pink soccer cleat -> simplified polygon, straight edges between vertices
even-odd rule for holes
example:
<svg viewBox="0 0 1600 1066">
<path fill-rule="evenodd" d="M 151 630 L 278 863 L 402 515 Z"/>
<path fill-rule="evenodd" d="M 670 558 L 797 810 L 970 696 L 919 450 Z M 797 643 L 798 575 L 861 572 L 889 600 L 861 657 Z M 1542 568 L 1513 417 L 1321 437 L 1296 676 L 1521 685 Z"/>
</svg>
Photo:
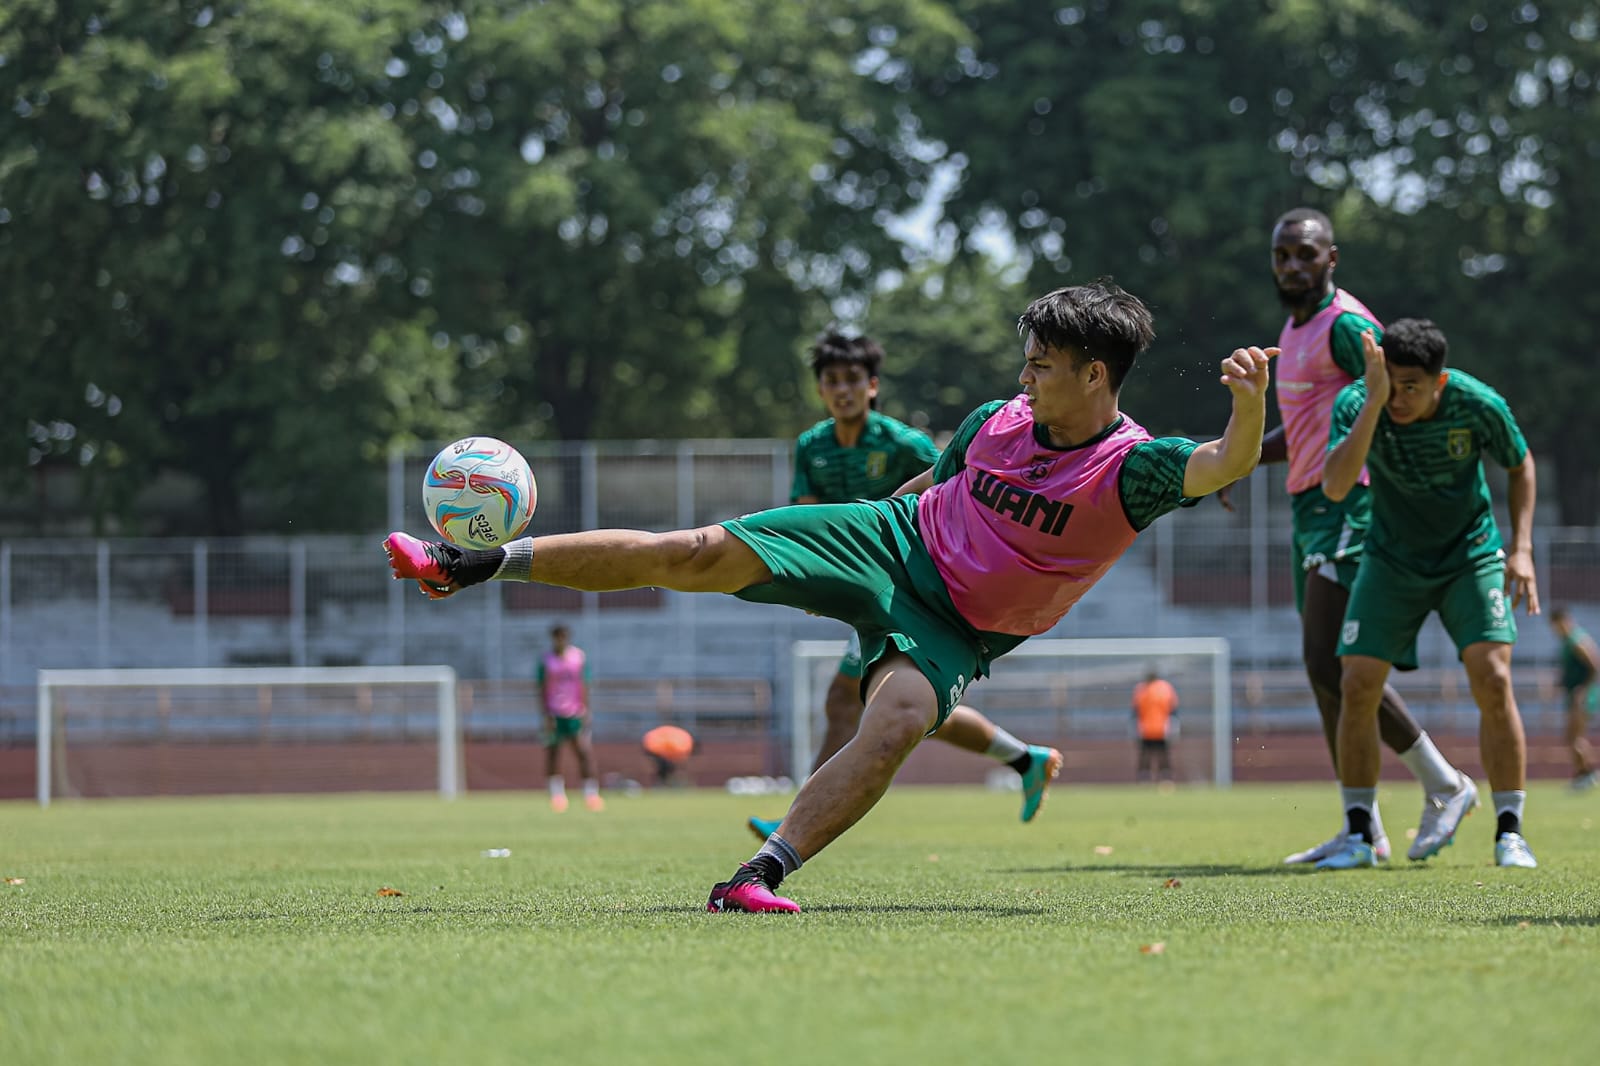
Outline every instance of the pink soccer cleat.
<svg viewBox="0 0 1600 1066">
<path fill-rule="evenodd" d="M 426 542 L 402 532 L 393 532 L 384 540 L 383 545 L 395 578 L 416 580 L 424 593 L 434 600 L 451 595 L 456 589 L 453 569 L 461 554 L 460 549 L 442 542 Z"/>
<path fill-rule="evenodd" d="M 794 901 L 777 895 L 758 880 L 721 882 L 715 885 L 711 892 L 707 907 L 708 912 L 733 912 L 762 913 L 771 912 L 798 913 L 801 909 Z"/>
</svg>

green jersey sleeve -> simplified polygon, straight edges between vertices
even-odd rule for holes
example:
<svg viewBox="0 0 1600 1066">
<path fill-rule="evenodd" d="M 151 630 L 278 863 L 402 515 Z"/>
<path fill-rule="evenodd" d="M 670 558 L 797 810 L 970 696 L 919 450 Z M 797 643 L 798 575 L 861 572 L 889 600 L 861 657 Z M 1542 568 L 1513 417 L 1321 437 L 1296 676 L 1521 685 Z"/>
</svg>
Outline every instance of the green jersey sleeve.
<svg viewBox="0 0 1600 1066">
<path fill-rule="evenodd" d="M 1364 380 L 1359 380 L 1345 386 L 1336 397 L 1331 414 L 1328 450 L 1332 450 L 1348 436 L 1365 402 L 1366 390 Z"/>
<path fill-rule="evenodd" d="M 1370 329 L 1375 333 L 1375 339 L 1381 344 L 1383 337 L 1383 329 L 1380 325 L 1354 312 L 1346 311 L 1335 320 L 1331 328 L 1329 341 L 1331 356 L 1336 365 L 1354 378 L 1359 379 L 1365 375 L 1365 356 L 1362 335 Z"/>
<path fill-rule="evenodd" d="M 1142 442 L 1130 449 L 1119 474 L 1118 487 L 1126 518 L 1135 530 L 1142 531 L 1162 515 L 1183 506 L 1193 505 L 1198 500 L 1182 495 L 1188 460 L 1199 442 L 1185 438 L 1165 437 Z"/>
<path fill-rule="evenodd" d="M 983 405 L 969 414 L 957 429 L 952 439 L 934 464 L 934 483 L 941 483 L 959 475 L 965 468 L 965 454 L 984 423 L 1006 404 L 1005 400 L 996 400 Z"/>
<path fill-rule="evenodd" d="M 804 432 L 797 438 L 793 461 L 793 478 L 790 495 L 791 503 L 803 497 L 820 495 L 810 478 L 809 446 L 813 436 L 813 431 L 809 430 Z"/>
</svg>

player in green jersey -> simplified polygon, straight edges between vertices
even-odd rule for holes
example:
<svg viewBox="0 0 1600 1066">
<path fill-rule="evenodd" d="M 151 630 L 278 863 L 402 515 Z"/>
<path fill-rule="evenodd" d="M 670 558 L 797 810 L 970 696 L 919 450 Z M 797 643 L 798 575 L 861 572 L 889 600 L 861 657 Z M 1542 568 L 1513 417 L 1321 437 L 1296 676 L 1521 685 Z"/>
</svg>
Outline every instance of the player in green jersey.
<svg viewBox="0 0 1600 1066">
<path fill-rule="evenodd" d="M 1416 664 L 1416 634 L 1429 614 L 1436 611 L 1459 651 L 1480 716 L 1480 754 L 1491 784 L 1496 815 L 1495 859 L 1500 866 L 1534 867 L 1538 864 L 1521 832 L 1526 758 L 1524 730 L 1512 687 L 1511 648 L 1517 637 L 1513 609 L 1522 602 L 1531 616 L 1540 613 L 1530 541 L 1536 492 L 1535 464 L 1511 410 L 1495 390 L 1462 371 L 1444 369 L 1449 346 L 1442 331 L 1429 320 L 1403 319 L 1391 324 L 1381 347 L 1371 333 L 1364 336 L 1364 379 L 1344 388 L 1334 406 L 1322 488 L 1335 502 L 1351 492 L 1364 465 L 1371 477 L 1372 524 L 1341 632 L 1342 704 L 1338 736 L 1338 766 L 1350 830 L 1345 847 L 1317 863 L 1319 869 L 1344 869 L 1375 864 L 1371 810 L 1378 780 L 1380 752 L 1375 714 L 1390 667 Z M 1483 469 L 1483 454 L 1508 470 L 1512 532 L 1509 547 L 1502 546 Z"/>
<path fill-rule="evenodd" d="M 1600 784 L 1600 776 L 1595 769 L 1592 749 L 1586 737 L 1588 718 L 1600 708 L 1600 648 L 1584 629 L 1576 624 L 1567 608 L 1558 606 L 1549 614 L 1552 627 L 1561 641 L 1560 660 L 1560 684 L 1563 691 L 1566 720 L 1565 740 L 1573 759 L 1572 789 L 1583 792 Z"/>
<path fill-rule="evenodd" d="M 1291 557 L 1302 637 L 1302 658 L 1336 774 L 1341 668 L 1337 654 L 1338 636 L 1363 551 L 1372 506 L 1363 478 L 1341 502 L 1330 501 L 1321 485 L 1332 408 L 1340 390 L 1364 374 L 1363 334 L 1371 329 L 1381 344 L 1382 328 L 1364 304 L 1334 282 L 1339 256 L 1331 221 L 1319 210 L 1301 207 L 1282 214 L 1272 232 L 1271 266 L 1279 300 L 1289 314 L 1277 342 L 1283 354 L 1274 383 L 1282 424 L 1263 440 L 1262 463 L 1284 462 L 1289 467 L 1286 483 L 1292 499 Z M 1380 737 L 1421 784 L 1425 802 L 1417 832 L 1407 852 L 1413 861 L 1430 857 L 1455 831 L 1472 783 L 1446 760 L 1391 685 L 1384 687 L 1378 715 Z M 1343 826 L 1329 840 L 1286 856 L 1285 864 L 1315 863 L 1343 847 L 1349 826 Z M 1380 862 L 1389 859 L 1390 845 L 1376 804 L 1372 810 L 1374 850 Z"/>
<path fill-rule="evenodd" d="M 801 434 L 796 443 L 791 504 L 839 503 L 886 498 L 935 465 L 941 452 L 928 435 L 876 410 L 883 350 L 874 340 L 828 331 L 812 347 L 809 361 L 822 402 L 830 415 Z M 1058 774 L 1063 759 L 1058 749 L 1023 743 L 971 707 L 960 705 L 934 736 L 957 747 L 996 759 L 1016 769 L 1022 778 L 1022 821 L 1031 821 L 1043 803 L 1049 782 Z M 852 630 L 846 650 L 824 699 L 825 732 L 812 765 L 813 773 L 856 735 L 864 709 L 862 690 L 863 665 L 858 635 Z M 746 825 L 763 841 L 775 831 L 781 820 L 750 817 Z"/>
</svg>

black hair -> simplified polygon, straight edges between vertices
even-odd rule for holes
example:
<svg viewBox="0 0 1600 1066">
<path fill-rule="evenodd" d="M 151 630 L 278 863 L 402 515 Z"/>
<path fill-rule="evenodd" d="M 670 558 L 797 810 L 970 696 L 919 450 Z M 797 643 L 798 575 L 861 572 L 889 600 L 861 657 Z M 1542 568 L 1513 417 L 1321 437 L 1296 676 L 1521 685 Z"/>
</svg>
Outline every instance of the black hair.
<svg viewBox="0 0 1600 1066">
<path fill-rule="evenodd" d="M 1128 293 L 1106 277 L 1087 284 L 1059 289 L 1035 300 L 1018 320 L 1018 330 L 1025 338 L 1031 333 L 1043 346 L 1070 353 L 1078 366 L 1085 360 L 1099 360 L 1106 365 L 1113 393 L 1117 392 L 1139 353 L 1145 350 L 1155 337 L 1151 312 L 1138 298 Z"/>
<path fill-rule="evenodd" d="M 1332 244 L 1334 240 L 1334 231 L 1331 221 L 1326 214 L 1316 209 L 1307 207 L 1297 207 L 1286 212 L 1277 219 L 1272 228 L 1273 234 L 1284 226 L 1292 224 L 1313 223 L 1321 227 L 1326 236 L 1328 243 Z"/>
<path fill-rule="evenodd" d="M 557 623 L 551 626 L 549 633 L 551 637 L 562 636 L 570 637 L 570 629 L 565 623 Z"/>
<path fill-rule="evenodd" d="M 1448 343 L 1443 333 L 1433 321 L 1426 319 L 1403 318 L 1390 324 L 1384 330 L 1382 345 L 1386 361 L 1396 366 L 1421 368 L 1430 375 L 1437 375 L 1444 369 L 1448 353 Z"/>
<path fill-rule="evenodd" d="M 877 377 L 885 354 L 883 348 L 876 342 L 865 336 L 852 337 L 836 330 L 829 330 L 815 342 L 810 352 L 809 365 L 814 375 L 819 378 L 827 367 L 838 365 L 859 365 L 866 369 L 870 377 Z"/>
</svg>

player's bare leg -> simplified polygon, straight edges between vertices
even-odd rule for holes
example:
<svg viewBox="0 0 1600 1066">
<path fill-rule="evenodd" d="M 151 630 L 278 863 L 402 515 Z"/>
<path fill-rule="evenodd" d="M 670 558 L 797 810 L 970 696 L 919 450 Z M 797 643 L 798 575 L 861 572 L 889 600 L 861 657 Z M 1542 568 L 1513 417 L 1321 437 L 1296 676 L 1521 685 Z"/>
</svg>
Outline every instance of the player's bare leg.
<svg viewBox="0 0 1600 1066">
<path fill-rule="evenodd" d="M 1586 688 L 1580 688 L 1569 692 L 1567 701 L 1564 739 L 1572 758 L 1574 790 L 1582 791 L 1594 786 L 1595 778 L 1592 746 L 1587 738 L 1588 713 L 1586 705 Z"/>
<path fill-rule="evenodd" d="M 1538 865 L 1521 833 L 1525 790 L 1526 744 L 1523 725 L 1513 691 L 1511 669 L 1511 644 L 1480 641 L 1463 648 L 1462 656 L 1475 702 L 1480 710 L 1480 754 L 1491 786 L 1496 820 L 1496 860 L 1498 865 L 1531 867 Z"/>
<path fill-rule="evenodd" d="M 980 712 L 969 706 L 958 704 L 932 737 L 959 748 L 1004 762 L 1021 774 L 1023 790 L 1021 818 L 1023 822 L 1030 822 L 1042 807 L 1051 781 L 1057 777 L 1063 763 L 1062 752 L 1051 747 L 1025 744 L 997 726 Z"/>
<path fill-rule="evenodd" d="M 560 754 L 562 742 L 558 741 L 546 744 L 546 761 L 547 783 L 550 805 L 557 814 L 567 811 L 569 801 L 565 789 L 564 777 L 560 772 Z"/>
<path fill-rule="evenodd" d="M 805 782 L 779 827 L 749 863 L 743 864 L 731 879 L 714 887 L 708 906 L 710 910 L 791 911 L 799 908 L 774 892 L 783 879 L 839 837 L 869 811 L 884 794 L 904 760 L 920 742 L 937 716 L 937 698 L 932 685 L 908 656 L 894 652 L 874 665 L 868 684 L 868 699 L 860 727 L 848 743 Z"/>
<path fill-rule="evenodd" d="M 1351 655 L 1343 657 L 1342 702 L 1337 734 L 1339 774 L 1349 830 L 1344 847 L 1316 862 L 1317 869 L 1345 869 L 1374 866 L 1377 860 L 1373 845 L 1372 808 L 1375 802 L 1381 755 L 1377 718 L 1383 687 L 1391 667 L 1388 662 L 1367 656 Z"/>
<path fill-rule="evenodd" d="M 604 810 L 605 805 L 600 793 L 593 749 L 592 736 L 586 726 L 573 741 L 573 746 L 577 756 L 583 785 L 585 806 L 592 811 L 598 812 Z"/>
<path fill-rule="evenodd" d="M 848 742 L 857 733 L 865 707 L 860 694 L 861 679 L 838 672 L 833 678 L 824 701 L 825 731 L 811 770 L 813 774 Z"/>
</svg>

